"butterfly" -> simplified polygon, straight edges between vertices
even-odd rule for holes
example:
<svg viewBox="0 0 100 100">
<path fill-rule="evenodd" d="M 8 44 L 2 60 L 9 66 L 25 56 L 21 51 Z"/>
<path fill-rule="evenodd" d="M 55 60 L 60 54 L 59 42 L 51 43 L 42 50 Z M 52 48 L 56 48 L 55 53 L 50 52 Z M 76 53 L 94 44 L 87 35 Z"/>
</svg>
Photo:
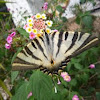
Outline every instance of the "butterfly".
<svg viewBox="0 0 100 100">
<path fill-rule="evenodd" d="M 53 32 L 49 34 L 48 35 L 45 31 L 43 35 L 32 40 L 32 42 L 28 43 L 17 55 L 12 65 L 12 70 L 26 70 L 39 69 L 43 71 L 43 72 L 47 72 L 53 74 L 57 74 L 59 70 L 63 70 L 63 68 L 65 68 L 72 58 L 78 55 L 84 51 L 95 45 L 99 43 L 99 41 L 98 37 L 91 35 L 87 33 L 81 32 L 70 32 L 72 31 L 66 32 L 63 31 L 59 32 Z"/>
</svg>

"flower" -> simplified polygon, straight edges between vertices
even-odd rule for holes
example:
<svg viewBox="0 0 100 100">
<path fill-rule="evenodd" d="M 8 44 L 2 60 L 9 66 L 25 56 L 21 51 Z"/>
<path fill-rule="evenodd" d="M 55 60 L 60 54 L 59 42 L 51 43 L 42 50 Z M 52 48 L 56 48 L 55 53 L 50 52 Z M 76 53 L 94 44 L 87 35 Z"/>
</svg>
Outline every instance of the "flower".
<svg viewBox="0 0 100 100">
<path fill-rule="evenodd" d="M 67 72 L 63 72 L 62 71 L 61 76 L 66 82 L 70 82 L 71 81 L 71 77 L 69 76 Z"/>
<path fill-rule="evenodd" d="M 28 26 L 31 27 L 33 26 L 33 23 L 28 23 Z"/>
<path fill-rule="evenodd" d="M 32 23 L 33 21 L 33 19 L 31 18 L 27 18 L 27 23 Z"/>
<path fill-rule="evenodd" d="M 26 32 L 30 33 L 31 31 L 32 33 L 32 28 L 31 27 L 27 27 L 26 30 Z"/>
<path fill-rule="evenodd" d="M 37 13 L 35 16 L 36 19 L 40 19 L 41 18 L 41 14 Z"/>
<path fill-rule="evenodd" d="M 36 34 L 37 33 L 37 29 L 32 29 L 32 32 Z"/>
<path fill-rule="evenodd" d="M 29 24 L 24 25 L 23 29 L 25 29 L 29 26 L 28 25 Z"/>
<path fill-rule="evenodd" d="M 95 65 L 94 64 L 90 64 L 89 68 L 93 69 L 94 67 L 95 69 Z"/>
<path fill-rule="evenodd" d="M 74 95 L 72 99 L 73 100 L 79 100 L 79 97 L 76 95 Z"/>
<path fill-rule="evenodd" d="M 40 29 L 40 33 L 43 33 L 43 29 Z"/>
<path fill-rule="evenodd" d="M 5 46 L 6 49 L 10 49 L 11 48 L 11 44 L 6 43 Z"/>
<path fill-rule="evenodd" d="M 36 37 L 34 33 L 32 31 L 30 34 L 29 32 L 29 37 L 30 39 L 34 39 Z"/>
<path fill-rule="evenodd" d="M 58 78 L 58 84 L 57 82 L 58 85 L 61 84 L 60 80 Z"/>
<path fill-rule="evenodd" d="M 8 36 L 6 40 L 7 42 L 7 43 L 11 44 L 12 42 L 12 37 L 10 36 Z"/>
<path fill-rule="evenodd" d="M 46 28 L 45 21 L 42 20 L 44 19 L 40 19 L 36 20 L 36 18 L 33 23 L 33 28 L 35 28 L 39 30 L 42 29 Z"/>
<path fill-rule="evenodd" d="M 31 98 L 29 97 L 32 96 L 32 92 L 30 92 L 27 97 L 27 98 Z"/>
<path fill-rule="evenodd" d="M 70 82 L 71 81 L 71 77 L 68 75 L 67 74 L 64 78 L 64 79 L 66 82 Z"/>
<path fill-rule="evenodd" d="M 64 77 L 68 75 L 68 73 L 66 72 L 61 72 L 61 77 Z"/>
<path fill-rule="evenodd" d="M 43 9 L 46 10 L 47 10 L 48 6 L 48 3 L 46 1 L 43 6 Z"/>
<path fill-rule="evenodd" d="M 44 14 L 41 15 L 42 19 L 46 19 L 46 15 Z"/>
<path fill-rule="evenodd" d="M 46 31 L 48 34 L 51 33 L 51 29 L 47 28 L 46 27 Z"/>
<path fill-rule="evenodd" d="M 12 32 L 9 36 L 13 38 L 16 34 L 16 32 Z"/>
<path fill-rule="evenodd" d="M 46 24 L 50 27 L 51 27 L 53 23 L 52 21 L 48 20 L 47 19 Z"/>
<path fill-rule="evenodd" d="M 39 32 L 37 35 L 36 33 L 37 37 L 38 37 L 42 36 L 41 35 Z"/>
<path fill-rule="evenodd" d="M 59 31 L 55 29 L 55 30 L 52 31 L 57 32 Z"/>
</svg>

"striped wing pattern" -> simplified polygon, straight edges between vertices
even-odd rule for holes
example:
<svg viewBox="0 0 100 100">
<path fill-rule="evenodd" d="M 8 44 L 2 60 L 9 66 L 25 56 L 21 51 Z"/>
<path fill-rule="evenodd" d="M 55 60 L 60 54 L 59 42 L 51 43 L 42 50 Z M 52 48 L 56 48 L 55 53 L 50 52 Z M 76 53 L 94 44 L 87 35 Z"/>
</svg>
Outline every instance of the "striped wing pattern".
<svg viewBox="0 0 100 100">
<path fill-rule="evenodd" d="M 50 34 L 44 33 L 43 36 L 36 38 L 26 46 L 25 46 L 23 50 L 19 53 L 18 54 L 15 60 L 12 65 L 12 69 L 15 70 L 20 70 L 35 69 L 39 69 L 45 71 L 43 72 L 54 73 L 58 73 L 59 68 L 60 69 L 62 70 L 64 67 L 62 66 L 66 66 L 68 62 L 69 62 L 71 58 L 77 55 L 91 47 L 98 43 L 98 38 L 87 33 L 77 32 L 65 32 L 61 31 L 63 32 L 53 32 Z"/>
</svg>

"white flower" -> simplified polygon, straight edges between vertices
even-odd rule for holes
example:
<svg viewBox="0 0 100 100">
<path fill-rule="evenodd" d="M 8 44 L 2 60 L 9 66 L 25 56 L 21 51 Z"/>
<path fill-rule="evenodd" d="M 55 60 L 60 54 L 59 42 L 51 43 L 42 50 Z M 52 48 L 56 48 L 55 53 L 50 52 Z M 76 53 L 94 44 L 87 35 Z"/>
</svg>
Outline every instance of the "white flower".
<svg viewBox="0 0 100 100">
<path fill-rule="evenodd" d="M 40 29 L 40 33 L 43 33 L 43 29 Z"/>
<path fill-rule="evenodd" d="M 32 32 L 36 34 L 37 34 L 37 29 L 32 29 Z"/>
<path fill-rule="evenodd" d="M 51 27 L 53 23 L 52 21 L 48 20 L 47 19 L 46 24 L 50 27 Z"/>
<path fill-rule="evenodd" d="M 27 23 L 32 23 L 33 21 L 33 19 L 31 18 L 27 18 Z"/>
<path fill-rule="evenodd" d="M 38 12 L 35 16 L 36 19 L 40 19 L 41 18 L 41 14 L 39 13 Z"/>
<path fill-rule="evenodd" d="M 31 31 L 32 33 L 32 28 L 31 27 L 27 27 L 26 30 L 26 32 L 30 33 Z"/>
<path fill-rule="evenodd" d="M 46 27 L 46 31 L 48 34 L 51 33 L 51 29 L 47 28 Z"/>
<path fill-rule="evenodd" d="M 32 21 L 31 23 L 28 23 L 29 28 L 30 27 L 34 26 L 33 25 Z"/>
<path fill-rule="evenodd" d="M 46 14 L 43 14 L 41 15 L 42 19 L 46 19 Z"/>
</svg>

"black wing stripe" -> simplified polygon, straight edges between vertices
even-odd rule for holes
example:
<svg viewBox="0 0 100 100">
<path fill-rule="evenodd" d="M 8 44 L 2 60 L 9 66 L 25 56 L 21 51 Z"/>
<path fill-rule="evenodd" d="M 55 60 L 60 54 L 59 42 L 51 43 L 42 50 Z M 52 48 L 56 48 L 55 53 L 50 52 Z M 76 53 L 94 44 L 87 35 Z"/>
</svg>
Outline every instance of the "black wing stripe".
<svg viewBox="0 0 100 100">
<path fill-rule="evenodd" d="M 58 40 L 58 45 L 57 43 L 58 49 L 56 54 L 56 58 L 58 54 L 59 53 L 62 41 L 63 34 L 63 30 L 62 32 L 60 32 Z"/>
<path fill-rule="evenodd" d="M 72 40 L 72 43 L 68 49 L 67 49 L 65 53 L 69 50 L 74 46 L 76 41 L 78 37 L 78 32 L 75 32 Z"/>
<path fill-rule="evenodd" d="M 65 40 L 66 40 L 68 36 L 68 32 L 66 32 L 65 35 Z"/>
<path fill-rule="evenodd" d="M 32 45 L 36 50 L 37 48 L 34 43 L 35 42 L 31 42 Z"/>
<path fill-rule="evenodd" d="M 31 63 L 24 60 L 18 57 L 17 56 L 14 62 L 14 63 L 23 64 L 34 65 L 34 63 Z"/>
<path fill-rule="evenodd" d="M 44 44 L 44 41 L 42 37 L 39 37 L 42 41 Z"/>
<path fill-rule="evenodd" d="M 24 50 L 22 50 L 21 53 L 22 53 L 27 57 L 28 57 Z"/>
<path fill-rule="evenodd" d="M 36 43 L 38 47 L 41 51 L 45 57 L 47 59 L 48 59 L 44 52 L 44 50 L 37 39 L 34 39 L 34 40 Z"/>
<path fill-rule="evenodd" d="M 78 40 L 79 42 L 84 34 L 84 32 L 81 32 Z"/>
<path fill-rule="evenodd" d="M 51 40 L 52 38 L 52 42 L 56 33 L 55 31 L 52 35 Z"/>
<path fill-rule="evenodd" d="M 33 57 L 31 58 L 35 58 L 34 59 L 42 61 L 42 60 L 34 55 L 33 54 L 26 45 L 25 48 L 25 49 L 27 53 L 31 56 Z"/>
<path fill-rule="evenodd" d="M 89 35 L 82 45 L 76 50 L 78 50 L 85 46 L 86 44 L 90 42 L 90 39 L 88 39 L 92 36 Z"/>
<path fill-rule="evenodd" d="M 45 34 L 48 46 L 50 43 L 50 42 L 48 34 L 45 32 Z"/>
</svg>

